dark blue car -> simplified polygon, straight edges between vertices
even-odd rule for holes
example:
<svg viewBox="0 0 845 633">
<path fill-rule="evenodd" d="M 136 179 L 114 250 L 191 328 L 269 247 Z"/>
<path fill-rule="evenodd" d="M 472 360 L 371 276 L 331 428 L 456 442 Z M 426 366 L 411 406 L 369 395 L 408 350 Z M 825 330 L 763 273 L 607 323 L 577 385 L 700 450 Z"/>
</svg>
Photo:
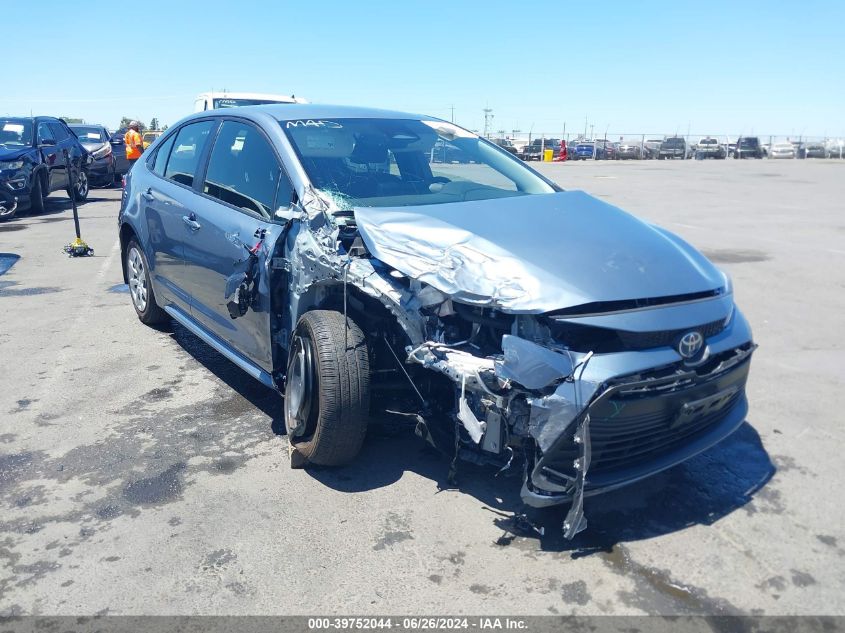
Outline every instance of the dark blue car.
<svg viewBox="0 0 845 633">
<path fill-rule="evenodd" d="M 594 158 L 595 147 L 594 147 L 593 143 L 581 142 L 575 145 L 574 148 L 571 159 L 574 160 L 585 160 Z"/>
<path fill-rule="evenodd" d="M 471 132 L 436 118 L 360 108 L 292 104 L 207 111 L 185 118 L 156 140 L 128 174 L 118 219 L 123 269 L 137 316 L 148 325 L 175 320 L 268 387 L 282 392 L 292 466 L 346 464 L 363 445 L 369 418 L 390 409 L 413 417 L 418 434 L 456 458 L 508 468 L 514 455 L 524 460 L 522 498 L 534 507 L 573 502 L 563 530 L 568 538 L 583 528 L 583 497 L 628 484 L 685 460 L 726 437 L 743 423 L 747 409 L 745 386 L 754 346 L 748 323 L 735 306 L 730 279 L 682 239 L 581 191 L 564 191 L 506 151 Z M 462 160 L 439 156 L 449 146 Z"/>
<path fill-rule="evenodd" d="M 65 190 L 80 202 L 84 201 L 88 194 L 88 170 L 91 160 L 90 155 L 63 120 L 51 117 L 0 117 L 0 219 L 9 219 L 18 212 L 30 209 L 37 214 L 43 211 L 45 198 L 54 191 Z"/>
</svg>

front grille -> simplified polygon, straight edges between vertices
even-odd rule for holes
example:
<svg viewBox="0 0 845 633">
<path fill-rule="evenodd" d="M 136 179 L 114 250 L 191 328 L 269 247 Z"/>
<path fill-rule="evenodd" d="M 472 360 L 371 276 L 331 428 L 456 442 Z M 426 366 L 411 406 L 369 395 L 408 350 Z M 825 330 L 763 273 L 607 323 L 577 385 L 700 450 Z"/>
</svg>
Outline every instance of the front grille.
<svg viewBox="0 0 845 633">
<path fill-rule="evenodd" d="M 677 339 L 685 333 L 694 330 L 700 331 L 705 339 L 712 337 L 724 330 L 724 318 L 697 327 L 661 331 L 639 332 L 617 331 L 616 333 L 625 349 L 637 350 L 658 347 L 671 346 L 676 343 Z"/>
<path fill-rule="evenodd" d="M 684 424 L 673 427 L 672 424 L 678 414 L 678 410 L 653 412 L 621 419 L 611 417 L 591 416 L 592 472 L 597 473 L 635 464 L 659 454 L 671 451 L 721 421 L 739 400 L 742 396 L 742 391 L 738 390 L 717 410 L 693 419 Z"/>
<path fill-rule="evenodd" d="M 723 319 L 696 326 L 667 330 L 640 332 L 613 330 L 553 319 L 549 319 L 548 322 L 555 340 L 565 345 L 570 349 L 581 352 L 609 353 L 623 351 L 632 351 L 674 346 L 683 334 L 695 330 L 700 331 L 706 340 L 724 331 L 725 323 Z"/>
<path fill-rule="evenodd" d="M 590 410 L 591 462 L 587 476 L 588 484 L 590 478 L 628 469 L 639 465 L 647 471 L 649 462 L 676 451 L 708 432 L 724 420 L 743 398 L 750 362 L 748 358 L 723 373 L 709 379 L 678 383 L 674 389 L 663 379 L 659 387 L 639 387 L 627 390 L 622 386 L 593 404 Z M 558 484 L 567 484 L 566 480 L 574 476 L 573 463 L 580 455 L 580 446 L 574 443 L 568 431 L 549 451 L 540 464 L 545 477 Z"/>
</svg>

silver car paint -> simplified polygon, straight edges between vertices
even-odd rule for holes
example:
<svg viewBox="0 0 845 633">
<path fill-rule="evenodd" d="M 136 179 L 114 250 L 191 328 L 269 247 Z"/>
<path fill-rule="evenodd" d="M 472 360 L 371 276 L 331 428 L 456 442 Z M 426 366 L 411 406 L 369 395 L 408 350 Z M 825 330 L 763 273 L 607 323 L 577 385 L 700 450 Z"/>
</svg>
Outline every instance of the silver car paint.
<svg viewBox="0 0 845 633">
<path fill-rule="evenodd" d="M 369 251 L 382 261 L 413 278 L 430 285 L 461 303 L 498 308 L 510 313 L 542 313 L 597 302 L 663 297 L 718 289 L 724 282 L 723 276 L 709 261 L 680 239 L 643 222 L 617 208 L 578 190 L 559 193 L 423 206 L 355 209 L 357 226 Z"/>
</svg>

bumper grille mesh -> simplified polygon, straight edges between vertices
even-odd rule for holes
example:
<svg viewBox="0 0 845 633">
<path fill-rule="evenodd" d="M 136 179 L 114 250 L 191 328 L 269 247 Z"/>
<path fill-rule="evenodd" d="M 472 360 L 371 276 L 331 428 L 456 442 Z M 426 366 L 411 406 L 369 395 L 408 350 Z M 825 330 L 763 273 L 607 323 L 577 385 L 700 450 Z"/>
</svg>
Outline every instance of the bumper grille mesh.
<svg viewBox="0 0 845 633">
<path fill-rule="evenodd" d="M 591 417 L 592 467 L 594 473 L 632 465 L 664 452 L 668 452 L 721 421 L 736 404 L 742 396 L 742 392 L 736 392 L 720 410 L 698 417 L 685 424 L 671 428 L 676 412 L 667 413 L 661 412 L 631 417 L 621 420 L 604 417 Z"/>
</svg>

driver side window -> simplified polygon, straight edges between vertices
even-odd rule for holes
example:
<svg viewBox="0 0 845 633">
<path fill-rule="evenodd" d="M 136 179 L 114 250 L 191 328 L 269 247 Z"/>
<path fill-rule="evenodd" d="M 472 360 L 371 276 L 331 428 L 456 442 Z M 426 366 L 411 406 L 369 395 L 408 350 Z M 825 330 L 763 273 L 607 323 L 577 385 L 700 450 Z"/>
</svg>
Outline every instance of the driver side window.
<svg viewBox="0 0 845 633">
<path fill-rule="evenodd" d="M 276 206 L 285 206 L 290 203 L 292 190 L 271 146 L 257 128 L 250 124 L 238 121 L 224 121 L 217 136 L 210 157 L 203 189 L 204 193 L 221 201 L 249 212 L 255 213 L 266 219 L 271 219 Z"/>
<path fill-rule="evenodd" d="M 38 145 L 46 141 L 56 142 L 52 132 L 50 128 L 46 122 L 39 122 L 37 129 L 37 139 Z"/>
</svg>

